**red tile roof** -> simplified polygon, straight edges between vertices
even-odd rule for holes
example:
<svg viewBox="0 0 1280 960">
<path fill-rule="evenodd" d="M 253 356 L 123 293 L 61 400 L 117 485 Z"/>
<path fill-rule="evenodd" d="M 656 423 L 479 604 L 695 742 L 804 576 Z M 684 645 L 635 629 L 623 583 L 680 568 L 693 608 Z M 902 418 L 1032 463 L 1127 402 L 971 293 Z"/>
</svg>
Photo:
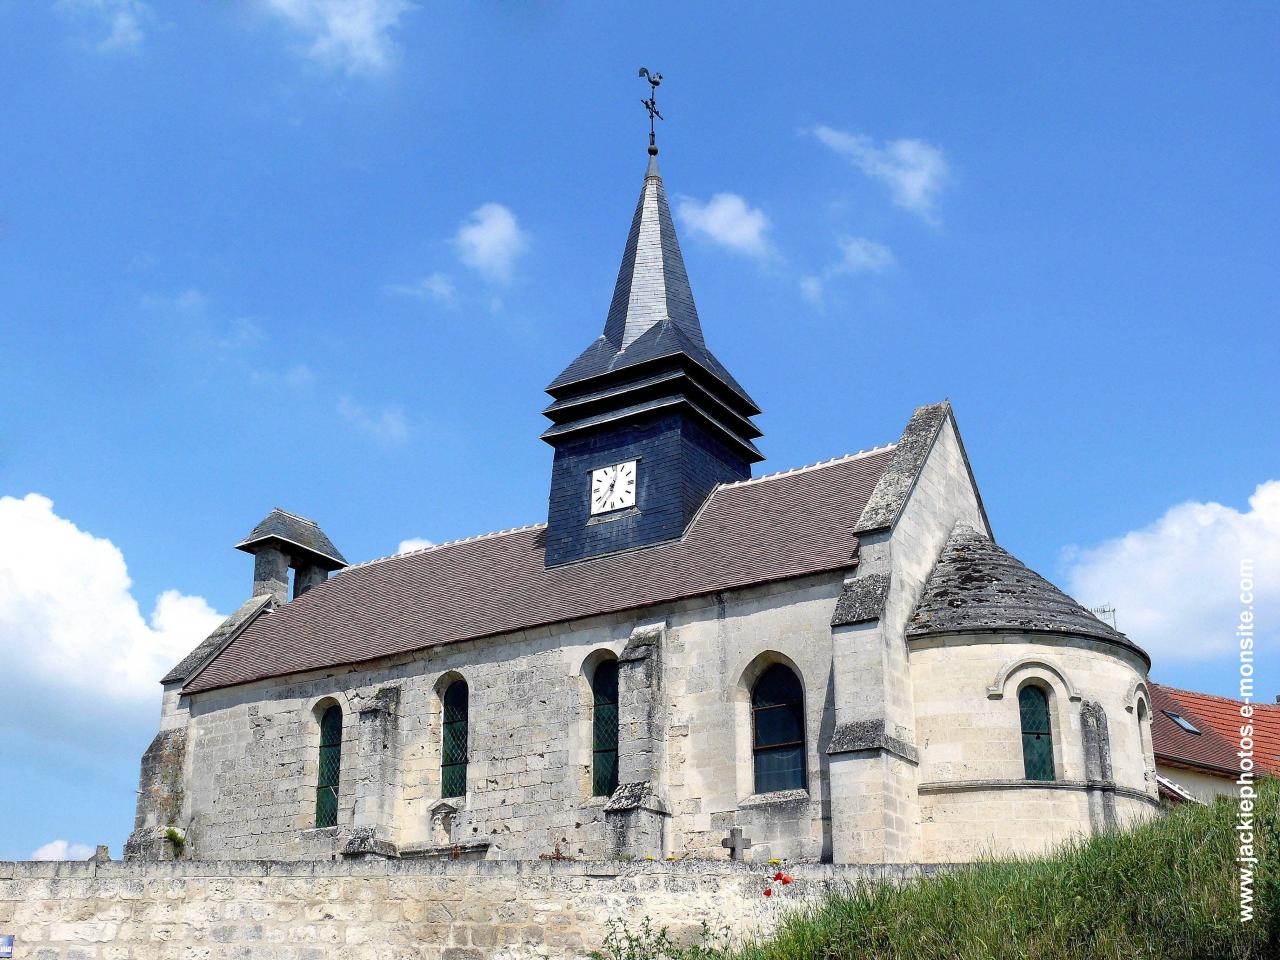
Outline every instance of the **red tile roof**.
<svg viewBox="0 0 1280 960">
<path fill-rule="evenodd" d="M 1204 766 L 1217 770 L 1238 771 L 1240 727 L 1245 721 L 1240 714 L 1241 702 L 1234 699 L 1165 686 L 1152 683 L 1155 712 L 1152 725 L 1153 744 L 1158 759 L 1190 766 Z M 1280 705 L 1253 703 L 1254 714 L 1251 720 L 1254 730 L 1254 759 L 1259 769 L 1280 775 Z M 1165 714 L 1165 710 L 1181 715 L 1203 732 L 1199 736 L 1186 732 Z"/>
<path fill-rule="evenodd" d="M 889 446 L 798 470 L 718 487 L 679 541 L 550 568 L 544 566 L 545 524 L 424 549 L 351 567 L 251 624 L 184 687 L 185 692 L 205 691 L 271 677 L 362 662 L 439 645 L 852 566 L 856 561 L 857 539 L 852 530 L 895 449 Z"/>
</svg>

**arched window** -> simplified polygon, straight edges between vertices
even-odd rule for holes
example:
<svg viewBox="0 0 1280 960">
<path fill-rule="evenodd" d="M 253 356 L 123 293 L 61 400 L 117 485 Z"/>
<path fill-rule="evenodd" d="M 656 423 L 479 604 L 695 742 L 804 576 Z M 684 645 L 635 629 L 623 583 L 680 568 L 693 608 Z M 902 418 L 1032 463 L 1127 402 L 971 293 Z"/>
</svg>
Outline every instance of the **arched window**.
<svg viewBox="0 0 1280 960">
<path fill-rule="evenodd" d="M 618 662 L 608 658 L 597 665 L 592 678 L 593 708 L 592 741 L 593 753 L 592 796 L 611 796 L 618 785 L 618 748 L 619 732 L 618 709 L 619 694 L 618 677 Z"/>
<path fill-rule="evenodd" d="M 327 708 L 321 716 L 320 725 L 319 767 L 317 786 L 315 826 L 319 828 L 335 826 L 337 821 L 337 805 L 340 775 L 342 731 L 343 722 L 341 708 L 336 704 Z"/>
<path fill-rule="evenodd" d="M 443 699 L 442 789 L 442 796 L 446 798 L 463 796 L 466 792 L 468 749 L 468 717 L 469 691 L 465 680 L 459 679 L 451 683 L 445 692 Z"/>
<path fill-rule="evenodd" d="M 757 681 L 752 691 L 752 719 L 755 793 L 763 793 L 802 788 L 806 787 L 803 693 L 799 679 L 793 671 L 779 663 L 767 668 Z"/>
<path fill-rule="evenodd" d="M 1055 777 L 1048 699 L 1043 689 L 1034 685 L 1026 685 L 1019 691 L 1019 701 L 1025 778 L 1030 780 L 1053 781 Z"/>
</svg>

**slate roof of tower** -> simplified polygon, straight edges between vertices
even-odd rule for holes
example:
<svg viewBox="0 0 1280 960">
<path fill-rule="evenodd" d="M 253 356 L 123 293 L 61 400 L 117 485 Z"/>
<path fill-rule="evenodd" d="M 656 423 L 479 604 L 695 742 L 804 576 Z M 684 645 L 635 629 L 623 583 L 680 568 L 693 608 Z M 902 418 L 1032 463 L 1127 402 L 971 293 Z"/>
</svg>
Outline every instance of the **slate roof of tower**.
<svg viewBox="0 0 1280 960">
<path fill-rule="evenodd" d="M 1127 637 L 1093 615 L 1088 610 L 972 527 L 958 523 L 940 554 L 908 625 L 907 636 L 916 637 L 937 633 L 995 630 L 1000 629 L 1084 636 L 1115 643 L 1139 653 L 1149 663 L 1149 657 Z"/>
<path fill-rule="evenodd" d="M 247 548 L 263 541 L 277 539 L 301 547 L 320 558 L 330 561 L 338 566 L 346 566 L 346 560 L 315 521 L 291 513 L 275 507 L 235 548 L 253 552 Z"/>
<path fill-rule="evenodd" d="M 655 155 L 651 157 L 624 251 L 603 333 L 552 382 L 549 392 L 572 384 L 662 357 L 684 353 L 716 376 L 758 412 L 751 398 L 707 348 Z"/>
<path fill-rule="evenodd" d="M 347 568 L 292 601 L 253 621 L 185 686 L 189 693 L 299 672 L 352 664 L 440 645 L 852 566 L 858 553 L 854 527 L 893 451 L 891 445 L 807 468 L 717 487 L 679 540 L 550 568 L 545 567 L 544 524 L 411 552 Z"/>
</svg>

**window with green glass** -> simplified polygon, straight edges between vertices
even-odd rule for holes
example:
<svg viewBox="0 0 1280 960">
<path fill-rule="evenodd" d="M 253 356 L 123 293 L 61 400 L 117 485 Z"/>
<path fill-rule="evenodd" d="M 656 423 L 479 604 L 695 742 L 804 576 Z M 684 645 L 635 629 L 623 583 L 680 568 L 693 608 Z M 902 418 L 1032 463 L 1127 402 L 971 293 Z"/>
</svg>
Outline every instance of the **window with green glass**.
<svg viewBox="0 0 1280 960">
<path fill-rule="evenodd" d="M 335 827 L 337 820 L 337 806 L 341 763 L 342 715 L 341 708 L 334 704 L 323 713 L 320 723 L 319 769 L 317 786 L 315 827 Z"/>
<path fill-rule="evenodd" d="M 752 720 L 755 793 L 765 793 L 806 787 L 803 693 L 800 680 L 792 670 L 781 664 L 774 664 L 762 674 L 752 690 Z"/>
<path fill-rule="evenodd" d="M 1048 699 L 1044 691 L 1036 686 L 1028 685 L 1019 692 L 1019 703 L 1025 776 L 1028 780 L 1053 781 L 1055 777 Z"/>
<path fill-rule="evenodd" d="M 592 678 L 593 706 L 593 763 L 592 792 L 594 796 L 611 796 L 618 785 L 618 744 L 619 734 L 618 711 L 618 664 L 616 660 L 605 660 L 597 666 Z"/>
<path fill-rule="evenodd" d="M 443 701 L 442 788 L 442 796 L 447 798 L 464 796 L 466 792 L 468 752 L 468 716 L 469 694 L 467 683 L 461 679 L 453 682 L 446 690 Z"/>
</svg>

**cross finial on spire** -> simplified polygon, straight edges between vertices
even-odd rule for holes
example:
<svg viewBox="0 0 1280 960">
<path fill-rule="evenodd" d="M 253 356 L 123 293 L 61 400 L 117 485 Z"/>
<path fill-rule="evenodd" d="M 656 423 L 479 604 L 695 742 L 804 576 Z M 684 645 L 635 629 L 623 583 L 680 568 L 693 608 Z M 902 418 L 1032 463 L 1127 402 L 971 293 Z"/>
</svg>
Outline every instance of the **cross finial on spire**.
<svg viewBox="0 0 1280 960">
<path fill-rule="evenodd" d="M 661 73 L 651 73 L 646 67 L 640 67 L 638 76 L 647 79 L 651 87 L 651 94 L 649 98 L 641 100 L 648 113 L 650 122 L 650 134 L 648 152 L 650 156 L 656 156 L 658 152 L 655 136 L 654 119 L 664 119 L 658 109 L 656 103 L 656 91 L 663 78 Z"/>
</svg>

